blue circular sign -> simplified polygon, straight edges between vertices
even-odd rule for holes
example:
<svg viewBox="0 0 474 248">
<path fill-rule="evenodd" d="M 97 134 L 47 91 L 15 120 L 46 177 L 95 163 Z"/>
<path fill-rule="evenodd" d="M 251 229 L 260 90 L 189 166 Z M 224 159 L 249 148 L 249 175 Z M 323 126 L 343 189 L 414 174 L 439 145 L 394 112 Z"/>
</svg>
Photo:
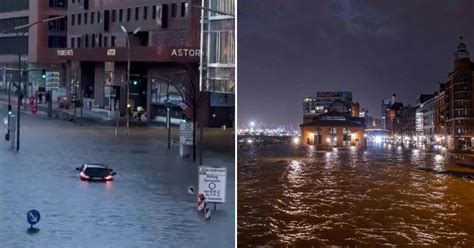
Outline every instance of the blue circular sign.
<svg viewBox="0 0 474 248">
<path fill-rule="evenodd" d="M 40 220 L 40 212 L 34 209 L 29 211 L 28 210 L 27 216 L 27 220 L 30 225 L 34 225 L 38 223 Z"/>
</svg>

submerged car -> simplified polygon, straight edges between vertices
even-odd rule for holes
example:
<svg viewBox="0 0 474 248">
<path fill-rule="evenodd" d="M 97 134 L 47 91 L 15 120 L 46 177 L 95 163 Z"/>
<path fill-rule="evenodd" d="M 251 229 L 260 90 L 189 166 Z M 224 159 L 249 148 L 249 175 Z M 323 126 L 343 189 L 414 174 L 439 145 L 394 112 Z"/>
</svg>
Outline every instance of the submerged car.
<svg viewBox="0 0 474 248">
<path fill-rule="evenodd" d="M 76 170 L 79 171 L 79 176 L 81 180 L 86 181 L 111 181 L 113 180 L 113 176 L 117 173 L 103 164 L 95 163 L 87 163 L 80 166 L 82 167 L 77 167 Z"/>
</svg>

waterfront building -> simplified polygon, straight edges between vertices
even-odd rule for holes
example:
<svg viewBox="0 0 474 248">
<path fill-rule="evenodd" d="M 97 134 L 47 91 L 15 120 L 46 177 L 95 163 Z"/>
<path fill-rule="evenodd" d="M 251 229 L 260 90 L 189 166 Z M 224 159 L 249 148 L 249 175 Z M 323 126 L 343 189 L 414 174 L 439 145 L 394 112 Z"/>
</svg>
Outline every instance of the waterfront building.
<svg viewBox="0 0 474 248">
<path fill-rule="evenodd" d="M 444 113 L 446 126 L 447 142 L 448 149 L 453 150 L 469 150 L 473 149 L 474 139 L 474 63 L 470 61 L 469 53 L 466 46 L 463 42 L 461 36 L 461 41 L 457 47 L 457 50 L 454 55 L 454 66 L 453 71 L 449 74 L 445 90 L 443 91 L 446 108 Z"/>
<path fill-rule="evenodd" d="M 353 117 L 346 112 L 338 112 L 337 108 L 331 108 L 328 113 L 318 115 L 314 120 L 300 125 L 302 141 L 301 142 L 305 145 L 313 145 L 317 147 L 335 147 L 354 146 L 361 147 L 365 146 L 365 136 L 364 138 L 365 129 L 364 118 L 357 117 Z"/>
<path fill-rule="evenodd" d="M 387 124 L 387 118 L 386 113 L 387 115 L 387 110 L 390 106 L 392 103 L 392 101 L 396 95 L 394 94 L 393 93 L 392 99 L 383 99 L 381 102 L 381 124 L 382 129 L 387 129 L 386 122 Z"/>
<path fill-rule="evenodd" d="M 429 145 L 434 144 L 435 140 L 435 105 L 437 93 L 432 94 L 421 94 L 417 97 L 416 120 L 416 134 L 419 138 L 419 141 L 424 144 Z"/>
</svg>

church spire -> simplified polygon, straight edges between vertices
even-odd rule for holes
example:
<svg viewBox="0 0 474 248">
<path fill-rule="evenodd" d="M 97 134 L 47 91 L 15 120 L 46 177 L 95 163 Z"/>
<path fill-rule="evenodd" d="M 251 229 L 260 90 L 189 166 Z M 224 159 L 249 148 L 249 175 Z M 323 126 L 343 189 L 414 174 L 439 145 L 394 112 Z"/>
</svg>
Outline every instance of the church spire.
<svg viewBox="0 0 474 248">
<path fill-rule="evenodd" d="M 457 51 L 455 53 L 455 59 L 458 59 L 469 58 L 469 53 L 466 46 L 463 42 L 463 36 L 460 36 L 460 42 L 457 47 Z"/>
</svg>

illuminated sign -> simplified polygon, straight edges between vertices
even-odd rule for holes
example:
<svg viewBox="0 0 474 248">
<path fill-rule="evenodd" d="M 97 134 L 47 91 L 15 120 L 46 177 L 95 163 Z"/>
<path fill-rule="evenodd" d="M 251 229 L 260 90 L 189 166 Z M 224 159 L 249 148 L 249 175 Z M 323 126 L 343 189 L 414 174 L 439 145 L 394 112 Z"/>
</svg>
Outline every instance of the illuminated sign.
<svg viewBox="0 0 474 248">
<path fill-rule="evenodd" d="M 185 48 L 182 48 L 178 49 L 173 49 L 172 53 L 171 51 L 171 56 L 174 57 L 199 57 L 200 55 L 200 50 L 198 49 L 191 49 Z"/>
<path fill-rule="evenodd" d="M 62 56 L 60 57 L 69 56 L 74 56 L 74 50 L 70 49 L 66 50 L 57 50 L 57 56 Z"/>
<path fill-rule="evenodd" d="M 107 56 L 116 56 L 116 49 L 108 49 L 107 52 Z"/>
</svg>

